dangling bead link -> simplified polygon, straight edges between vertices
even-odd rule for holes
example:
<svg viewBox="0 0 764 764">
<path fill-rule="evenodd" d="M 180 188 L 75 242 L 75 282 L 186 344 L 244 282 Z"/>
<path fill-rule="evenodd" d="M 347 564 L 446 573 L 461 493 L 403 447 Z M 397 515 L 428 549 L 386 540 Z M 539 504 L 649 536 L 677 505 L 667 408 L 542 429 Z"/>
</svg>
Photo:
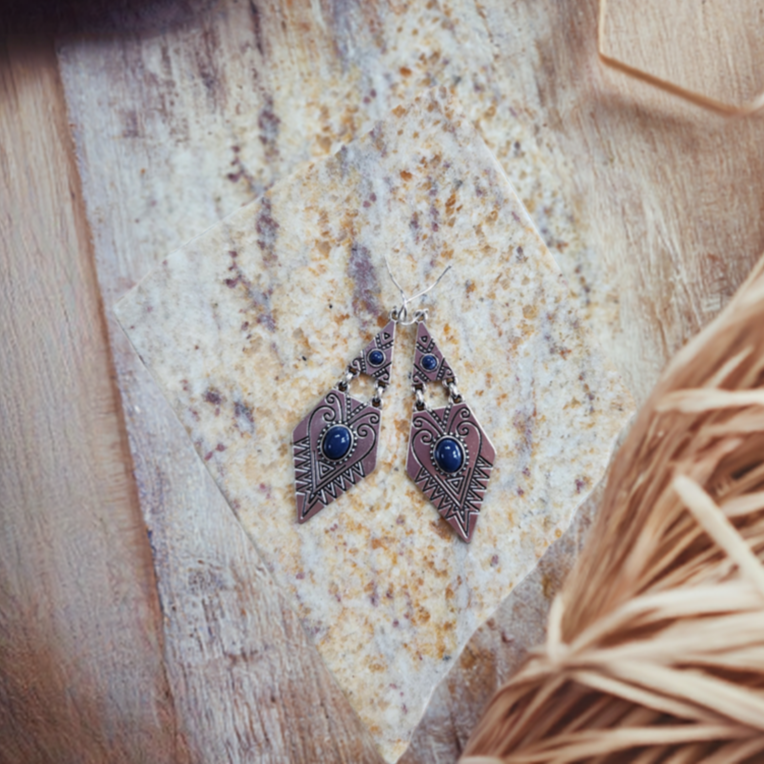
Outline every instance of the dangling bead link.
<svg viewBox="0 0 764 764">
<path fill-rule="evenodd" d="M 455 404 L 463 402 L 463 396 L 459 392 L 457 386 L 457 380 L 455 376 L 454 377 L 443 382 L 444 387 L 447 389 L 451 402 Z"/>
<path fill-rule="evenodd" d="M 374 394 L 371 400 L 371 405 L 377 408 L 382 408 L 382 397 L 387 387 L 386 383 L 377 382 Z"/>
<path fill-rule="evenodd" d="M 421 384 L 415 384 L 413 389 L 415 394 L 415 405 L 417 410 L 420 411 L 424 410 L 426 406 L 425 402 L 424 391 L 424 386 Z"/>
<path fill-rule="evenodd" d="M 360 373 L 359 370 L 351 366 L 348 366 L 345 372 L 336 386 L 339 391 L 343 392 L 347 392 L 349 383 Z"/>
<path fill-rule="evenodd" d="M 348 365 L 347 369 L 336 386 L 339 391 L 344 392 L 348 392 L 349 383 L 359 375 L 360 371 L 356 368 Z M 371 404 L 376 408 L 381 408 L 382 404 L 382 397 L 387 387 L 386 383 L 378 380 L 375 386 L 374 394 L 371 400 Z"/>
</svg>

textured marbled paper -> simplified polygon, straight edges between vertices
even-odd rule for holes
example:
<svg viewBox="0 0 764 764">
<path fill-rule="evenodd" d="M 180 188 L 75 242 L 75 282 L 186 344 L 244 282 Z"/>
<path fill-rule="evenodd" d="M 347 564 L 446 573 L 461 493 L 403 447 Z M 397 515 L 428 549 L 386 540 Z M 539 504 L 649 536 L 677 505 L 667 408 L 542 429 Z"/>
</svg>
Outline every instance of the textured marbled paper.
<svg viewBox="0 0 764 764">
<path fill-rule="evenodd" d="M 433 690 L 477 626 L 487 618 L 562 531 L 602 474 L 615 438 L 632 410 L 630 396 L 581 322 L 559 270 L 494 157 L 445 90 L 428 92 L 406 107 L 401 106 L 366 135 L 327 158 L 313 162 L 169 257 L 116 306 L 119 320 L 181 419 L 201 456 L 279 583 L 285 588 L 328 666 L 390 762 L 401 756 Z M 428 327 L 459 378 L 460 389 L 496 447 L 496 462 L 472 543 L 462 543 L 406 475 L 406 454 L 413 398 L 410 386 L 416 327 L 398 327 L 392 383 L 386 393 L 376 471 L 303 525 L 297 523 L 290 435 L 298 423 L 339 379 L 346 365 L 385 323 L 399 296 L 385 270 L 385 255 L 409 294 L 427 286 L 449 263 L 453 268 L 423 303 L 430 309 Z M 373 391 L 356 381 L 349 392 L 366 400 Z"/>
</svg>

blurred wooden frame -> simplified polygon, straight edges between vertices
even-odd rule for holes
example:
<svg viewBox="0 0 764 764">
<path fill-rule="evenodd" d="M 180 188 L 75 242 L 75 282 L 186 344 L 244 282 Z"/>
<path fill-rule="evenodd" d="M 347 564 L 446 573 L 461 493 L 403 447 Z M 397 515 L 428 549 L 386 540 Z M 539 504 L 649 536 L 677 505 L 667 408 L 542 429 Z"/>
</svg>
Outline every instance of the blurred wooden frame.
<svg viewBox="0 0 764 764">
<path fill-rule="evenodd" d="M 719 114 L 727 116 L 742 117 L 757 113 L 764 108 L 764 92 L 759 93 L 755 98 L 740 105 L 726 103 L 681 86 L 656 76 L 605 53 L 605 24 L 608 5 L 608 0 L 600 0 L 599 7 L 598 32 L 598 54 L 600 59 L 605 65 L 656 87 L 682 99 Z"/>
</svg>

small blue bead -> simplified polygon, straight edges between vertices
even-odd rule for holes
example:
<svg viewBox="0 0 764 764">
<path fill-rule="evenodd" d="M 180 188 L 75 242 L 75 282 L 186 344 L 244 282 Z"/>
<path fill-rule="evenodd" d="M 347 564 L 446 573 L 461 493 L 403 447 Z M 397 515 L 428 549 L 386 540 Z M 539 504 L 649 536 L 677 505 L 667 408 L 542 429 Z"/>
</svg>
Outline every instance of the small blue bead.
<svg viewBox="0 0 764 764">
<path fill-rule="evenodd" d="M 461 468 L 464 458 L 462 448 L 458 441 L 452 438 L 443 438 L 436 446 L 434 454 L 435 460 L 438 466 L 444 471 L 448 473 L 452 473 L 456 472 Z"/>
<path fill-rule="evenodd" d="M 334 425 L 326 433 L 323 439 L 322 446 L 322 450 L 325 456 L 330 459 L 335 460 L 343 458 L 349 451 L 352 441 L 352 436 L 350 431 L 345 425 Z"/>
<path fill-rule="evenodd" d="M 385 354 L 380 350 L 376 349 L 371 351 L 368 355 L 368 362 L 373 366 L 379 366 L 383 363 L 385 359 Z"/>
<path fill-rule="evenodd" d="M 435 370 L 438 366 L 438 360 L 435 356 L 431 354 L 427 354 L 422 357 L 421 362 L 422 367 L 427 371 L 431 372 Z"/>
</svg>

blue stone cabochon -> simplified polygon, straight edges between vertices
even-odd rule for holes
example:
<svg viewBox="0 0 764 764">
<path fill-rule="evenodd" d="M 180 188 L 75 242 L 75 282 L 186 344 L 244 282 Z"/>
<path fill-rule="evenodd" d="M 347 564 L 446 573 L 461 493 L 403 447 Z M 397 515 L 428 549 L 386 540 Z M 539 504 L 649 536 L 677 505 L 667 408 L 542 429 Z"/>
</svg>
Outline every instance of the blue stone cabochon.
<svg viewBox="0 0 764 764">
<path fill-rule="evenodd" d="M 436 356 L 428 353 L 421 358 L 421 364 L 424 369 L 429 372 L 434 372 L 438 368 L 439 362 Z"/>
<path fill-rule="evenodd" d="M 349 428 L 341 424 L 337 424 L 332 426 L 323 436 L 321 447 L 323 455 L 330 459 L 335 460 L 343 458 L 348 452 L 352 444 L 352 434 Z"/>
<path fill-rule="evenodd" d="M 420 321 L 417 326 L 417 336 L 415 350 L 413 377 L 413 383 L 426 384 L 430 382 L 447 380 L 455 376 L 453 371 L 432 337 L 425 321 Z M 429 363 L 425 364 L 422 360 L 430 356 L 436 358 L 436 364 Z"/>
<path fill-rule="evenodd" d="M 390 384 L 391 370 L 393 360 L 396 326 L 395 321 L 389 321 L 374 337 L 357 357 L 353 359 L 350 365 L 361 373 L 371 377 L 384 384 Z M 370 363 L 370 354 L 380 352 L 385 356 L 380 363 Z"/>
<path fill-rule="evenodd" d="M 438 467 L 445 472 L 451 474 L 458 472 L 462 467 L 464 463 L 464 452 L 460 443 L 454 437 L 445 437 L 439 441 L 435 447 L 433 456 Z"/>
</svg>

